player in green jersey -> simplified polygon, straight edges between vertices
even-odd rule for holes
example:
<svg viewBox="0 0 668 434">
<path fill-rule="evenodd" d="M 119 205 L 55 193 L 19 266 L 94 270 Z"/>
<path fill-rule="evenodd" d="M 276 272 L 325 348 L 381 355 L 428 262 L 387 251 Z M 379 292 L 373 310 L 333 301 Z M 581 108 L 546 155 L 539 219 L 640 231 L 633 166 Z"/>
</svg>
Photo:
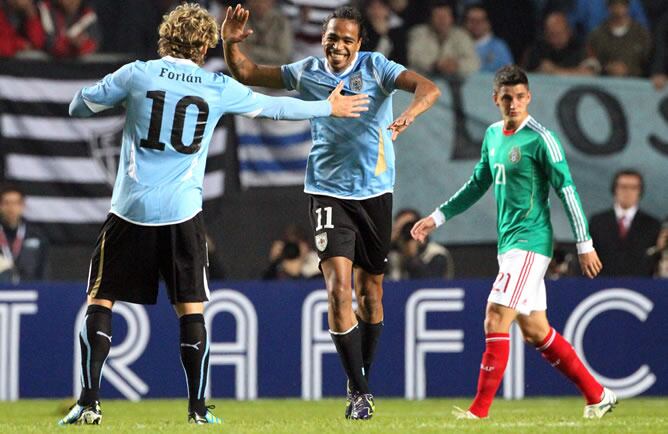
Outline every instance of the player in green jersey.
<svg viewBox="0 0 668 434">
<path fill-rule="evenodd" d="M 572 381 L 587 399 L 583 417 L 599 418 L 612 409 L 617 401 L 614 393 L 597 382 L 582 363 L 570 344 L 547 321 L 544 277 L 553 249 L 548 195 L 550 185 L 554 188 L 563 203 L 576 239 L 580 265 L 584 275 L 592 279 L 601 271 L 602 265 L 593 246 L 584 214 L 560 143 L 555 134 L 545 128 L 527 113 L 531 97 L 527 75 L 517 66 L 506 66 L 497 72 L 494 79 L 493 98 L 503 120 L 491 125 L 485 133 L 480 159 L 467 183 L 429 216 L 417 221 L 410 234 L 421 243 L 436 228 L 472 206 L 493 184 L 497 207 L 497 221 L 499 273 L 489 295 L 484 324 L 487 345 L 481 363 L 476 397 L 468 410 L 455 409 L 455 417 L 474 419 L 486 417 L 502 378 L 509 356 L 509 333 L 512 322 L 516 320 L 526 341 L 535 346 L 545 359 Z"/>
</svg>

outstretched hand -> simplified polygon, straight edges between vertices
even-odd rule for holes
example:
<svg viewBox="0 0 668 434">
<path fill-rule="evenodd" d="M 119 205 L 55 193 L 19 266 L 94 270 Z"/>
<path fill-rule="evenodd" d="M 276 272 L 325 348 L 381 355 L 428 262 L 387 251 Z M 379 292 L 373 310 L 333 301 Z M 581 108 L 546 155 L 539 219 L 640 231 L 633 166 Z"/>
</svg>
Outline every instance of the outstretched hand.
<svg viewBox="0 0 668 434">
<path fill-rule="evenodd" d="M 360 117 L 360 113 L 367 111 L 369 102 L 368 95 L 362 94 L 347 96 L 342 95 L 341 91 L 344 84 L 342 80 L 331 93 L 328 99 L 332 107 L 331 116 L 338 117 L 350 117 L 355 118 Z"/>
<path fill-rule="evenodd" d="M 224 43 L 240 43 L 253 33 L 252 29 L 244 29 L 249 17 L 250 11 L 237 4 L 234 10 L 230 5 L 227 9 L 225 19 L 221 27 L 221 37 Z"/>
<path fill-rule="evenodd" d="M 416 222 L 410 232 L 412 237 L 416 240 L 421 243 L 425 243 L 426 240 L 430 233 L 436 229 L 436 223 L 432 217 L 428 215 L 428 217 L 423 218 Z"/>
<path fill-rule="evenodd" d="M 598 275 L 601 270 L 602 270 L 603 266 L 595 250 L 587 253 L 578 255 L 579 263 L 583 274 L 588 278 L 592 279 Z"/>
<path fill-rule="evenodd" d="M 388 128 L 388 130 L 392 131 L 392 141 L 396 140 L 397 136 L 410 126 L 415 120 L 415 116 L 407 115 L 409 114 L 404 113 L 394 120 L 394 121 Z"/>
</svg>

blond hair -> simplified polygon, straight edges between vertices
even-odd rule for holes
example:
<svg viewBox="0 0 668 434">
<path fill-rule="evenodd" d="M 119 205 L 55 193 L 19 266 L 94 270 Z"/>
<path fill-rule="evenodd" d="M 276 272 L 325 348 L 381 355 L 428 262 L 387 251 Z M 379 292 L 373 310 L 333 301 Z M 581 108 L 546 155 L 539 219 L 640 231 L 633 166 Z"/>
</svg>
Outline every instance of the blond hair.
<svg viewBox="0 0 668 434">
<path fill-rule="evenodd" d="M 170 56 L 189 59 L 201 66 L 204 62 L 204 54 L 202 48 L 207 47 L 212 48 L 216 46 L 219 38 L 218 27 L 212 15 L 195 3 L 186 3 L 178 6 L 167 15 L 163 15 L 163 20 L 159 28 L 158 55 L 163 56 Z"/>
</svg>

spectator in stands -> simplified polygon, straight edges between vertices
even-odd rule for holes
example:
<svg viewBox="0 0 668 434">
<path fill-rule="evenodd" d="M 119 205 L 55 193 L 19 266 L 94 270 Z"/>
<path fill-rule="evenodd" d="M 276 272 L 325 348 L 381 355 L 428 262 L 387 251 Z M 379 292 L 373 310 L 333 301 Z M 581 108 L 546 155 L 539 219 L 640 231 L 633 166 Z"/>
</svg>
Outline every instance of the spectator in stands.
<svg viewBox="0 0 668 434">
<path fill-rule="evenodd" d="M 535 43 L 528 53 L 523 66 L 529 71 L 561 75 L 591 75 L 598 72 L 596 66 L 592 67 L 585 62 L 586 55 L 584 47 L 574 36 L 565 14 L 561 12 L 553 12 L 547 16 L 545 20 L 543 37 Z"/>
<path fill-rule="evenodd" d="M 75 58 L 96 52 L 99 45 L 100 31 L 97 21 L 97 16 L 93 9 L 83 0 L 47 0 L 40 2 L 39 6 L 41 15 L 42 25 L 47 35 L 46 50 L 56 58 Z"/>
<path fill-rule="evenodd" d="M 646 75 L 646 70 L 648 66 L 651 50 L 651 41 L 649 32 L 629 15 L 629 0 L 608 0 L 610 14 L 609 18 L 589 35 L 587 40 L 589 59 L 597 61 L 603 74 L 615 76 L 633 76 L 638 77 Z"/>
<path fill-rule="evenodd" d="M 401 231 L 405 224 L 410 221 L 419 220 L 420 216 L 419 212 L 417 210 L 410 208 L 403 208 L 398 211 L 395 215 L 392 225 L 391 234 L 391 240 L 392 248 L 396 247 L 395 245 Z"/>
<path fill-rule="evenodd" d="M 179 3 L 175 0 L 90 0 L 91 4 L 97 15 L 99 28 L 101 32 L 101 46 L 97 52 L 126 54 L 133 59 L 144 60 L 149 60 L 157 58 L 156 48 L 158 44 L 158 34 L 157 30 L 165 14 Z M 119 11 L 124 11 L 123 19 L 118 19 Z M 220 46 L 216 52 L 220 54 Z"/>
<path fill-rule="evenodd" d="M 474 42 L 466 31 L 454 25 L 455 21 L 453 5 L 449 0 L 433 0 L 430 9 L 431 14 L 429 23 L 415 26 L 409 33 L 408 40 L 408 65 L 417 72 L 439 74 L 446 76 L 465 76 L 478 70 L 480 66 L 480 61 L 476 53 Z"/>
<path fill-rule="evenodd" d="M 615 174 L 611 188 L 614 198 L 613 209 L 594 215 L 590 220 L 590 232 L 595 247 L 603 264 L 601 275 L 612 276 L 652 276 L 655 268 L 655 260 L 652 249 L 655 245 L 660 231 L 660 222 L 655 218 L 639 209 L 639 203 L 643 193 L 644 185 L 642 174 L 634 170 L 624 169 Z"/>
<path fill-rule="evenodd" d="M 451 254 L 444 246 L 429 240 L 423 244 L 413 239 L 410 233 L 412 227 L 420 218 L 407 221 L 401 228 L 393 248 L 388 255 L 388 265 L 389 269 L 386 275 L 391 280 L 418 279 L 423 278 L 452 278 L 454 274 L 454 267 Z"/>
<path fill-rule="evenodd" d="M 38 229 L 24 219 L 25 197 L 24 192 L 14 186 L 6 186 L 0 190 L 0 282 L 17 284 L 22 281 L 42 280 L 45 276 L 47 247 L 47 240 Z"/>
<path fill-rule="evenodd" d="M 319 267 L 319 259 L 316 252 L 312 249 L 305 232 L 303 228 L 293 224 L 285 228 L 282 238 L 273 242 L 269 253 L 270 265 L 263 273 L 262 278 L 266 280 L 314 278 L 321 275 Z"/>
<path fill-rule="evenodd" d="M 424 7 L 423 1 L 399 0 L 388 0 L 388 3 L 394 13 L 402 20 L 404 28 L 407 30 L 417 25 L 426 23 L 429 19 L 429 8 Z"/>
<path fill-rule="evenodd" d="M 366 31 L 367 36 L 366 40 L 362 41 L 362 51 L 372 51 L 379 52 L 388 58 L 402 64 L 406 64 L 406 32 L 401 19 L 397 15 L 393 13 L 386 0 L 363 0 L 362 10 L 367 22 Z"/>
<path fill-rule="evenodd" d="M 579 35 L 587 35 L 606 21 L 609 17 L 610 10 L 609 6 L 610 0 L 573 0 L 574 3 L 570 9 L 569 18 L 570 23 Z M 632 19 L 637 22 L 646 29 L 649 29 L 648 21 L 641 0 L 630 0 L 629 7 L 629 13 Z"/>
<path fill-rule="evenodd" d="M 566 250 L 564 247 L 555 242 L 554 251 L 546 273 L 546 278 L 550 280 L 557 280 L 563 277 L 574 275 L 572 273 L 572 265 L 574 261 L 574 255 Z"/>
<path fill-rule="evenodd" d="M 668 82 L 668 12 L 662 16 L 657 25 L 654 36 L 654 51 L 652 63 L 650 71 L 650 78 L 655 89 L 659 90 L 664 88 Z"/>
<path fill-rule="evenodd" d="M 282 64 L 290 62 L 293 48 L 294 40 L 293 30 L 289 21 L 275 5 L 275 0 L 246 0 L 245 4 L 252 12 L 249 18 L 248 25 L 254 32 L 252 36 L 248 38 L 245 47 L 246 53 L 254 62 L 262 64 Z"/>
<path fill-rule="evenodd" d="M 656 243 L 656 253 L 658 261 L 655 277 L 668 278 L 668 217 L 666 217 L 664 221 Z"/>
<path fill-rule="evenodd" d="M 536 16 L 536 7 L 533 0 L 481 0 L 486 9 L 495 35 L 505 41 L 508 45 L 514 58 L 518 61 L 524 58 L 525 53 L 535 40 L 537 35 Z"/>
<path fill-rule="evenodd" d="M 40 50 L 44 48 L 45 40 L 45 35 L 39 18 L 39 14 L 37 8 L 32 0 L 0 0 L 0 57 L 12 57 L 18 53 L 25 50 Z"/>
<path fill-rule="evenodd" d="M 487 12 L 484 6 L 480 4 L 473 4 L 464 11 L 464 23 L 465 27 L 475 42 L 476 50 L 481 63 L 480 70 L 486 72 L 495 72 L 503 66 L 514 63 L 512 55 L 508 46 L 505 41 L 497 37 L 493 33 Z"/>
</svg>

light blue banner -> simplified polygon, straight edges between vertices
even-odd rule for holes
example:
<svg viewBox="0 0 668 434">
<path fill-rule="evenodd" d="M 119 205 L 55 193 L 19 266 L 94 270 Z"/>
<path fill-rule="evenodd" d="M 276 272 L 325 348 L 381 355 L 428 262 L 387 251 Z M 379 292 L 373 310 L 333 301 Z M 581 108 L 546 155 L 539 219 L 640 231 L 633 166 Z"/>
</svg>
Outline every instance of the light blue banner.
<svg viewBox="0 0 668 434">
<path fill-rule="evenodd" d="M 656 92 L 648 80 L 600 78 L 578 78 L 531 75 L 530 83 L 533 99 L 528 111 L 542 124 L 556 133 L 561 140 L 587 216 L 612 207 L 611 180 L 615 172 L 623 168 L 635 168 L 645 176 L 645 195 L 641 203 L 642 208 L 662 219 L 668 212 L 668 92 Z M 463 83 L 438 82 L 443 94 L 434 107 L 418 119 L 395 143 L 397 159 L 397 179 L 394 211 L 406 207 L 416 208 L 425 215 L 458 190 L 469 177 L 479 157 L 482 137 L 487 126 L 501 119 L 499 112 L 492 100 L 492 74 L 476 74 Z M 440 242 L 468 243 L 473 242 L 494 242 L 496 238 L 496 211 L 493 194 L 489 192 L 464 215 L 455 218 L 434 234 L 434 239 Z M 560 200 L 552 193 L 552 218 L 556 238 L 561 241 L 572 241 L 573 237 Z M 398 114 L 410 102 L 411 94 L 397 92 L 394 108 Z"/>
</svg>

